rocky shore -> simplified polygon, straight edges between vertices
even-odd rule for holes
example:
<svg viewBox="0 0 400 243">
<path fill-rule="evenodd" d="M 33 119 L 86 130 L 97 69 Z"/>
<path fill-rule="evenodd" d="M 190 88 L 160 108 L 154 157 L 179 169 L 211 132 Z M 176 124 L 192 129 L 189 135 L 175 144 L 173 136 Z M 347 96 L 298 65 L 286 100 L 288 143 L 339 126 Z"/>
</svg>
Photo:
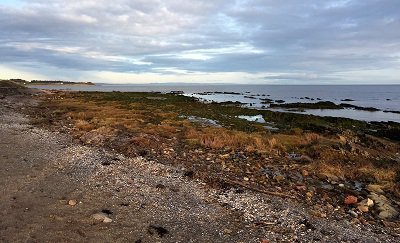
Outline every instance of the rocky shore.
<svg viewBox="0 0 400 243">
<path fill-rule="evenodd" d="M 71 113 L 66 113 L 71 119 L 63 119 L 63 112 L 60 107 L 43 106 L 43 102 L 57 102 L 68 98 L 61 95 L 45 92 L 19 91 L 10 93 L 4 89 L 0 101 L 1 172 L 0 181 L 2 189 L 0 209 L 3 215 L 0 224 L 0 241 L 9 242 L 17 241 L 38 242 L 58 241 L 91 242 L 291 242 L 396 242 L 400 239 L 399 216 L 399 200 L 395 189 L 382 183 L 352 180 L 327 170 L 317 170 L 311 166 L 314 157 L 305 153 L 259 153 L 254 151 L 226 148 L 199 147 L 186 139 L 184 144 L 180 143 L 180 138 L 152 133 L 132 134 L 114 124 L 110 135 L 110 127 L 90 127 L 90 123 L 77 122 Z M 343 133 L 341 139 L 344 153 L 375 153 L 370 149 L 365 151 L 351 133 Z M 165 102 L 161 99 L 148 99 L 147 102 Z M 388 149 L 394 145 L 388 142 L 381 142 Z M 39 116 L 46 117 L 47 123 L 38 120 Z M 96 107 L 105 109 L 99 102 Z M 392 163 L 399 163 L 394 157 Z M 262 166 L 256 166 L 262 160 Z"/>
</svg>

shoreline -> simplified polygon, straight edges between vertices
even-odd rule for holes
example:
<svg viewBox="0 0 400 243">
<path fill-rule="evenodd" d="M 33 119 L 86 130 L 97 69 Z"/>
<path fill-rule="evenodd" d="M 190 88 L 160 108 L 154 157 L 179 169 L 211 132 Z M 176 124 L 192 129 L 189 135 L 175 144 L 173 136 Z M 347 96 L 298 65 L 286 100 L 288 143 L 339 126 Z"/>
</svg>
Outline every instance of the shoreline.
<svg viewBox="0 0 400 243">
<path fill-rule="evenodd" d="M 113 220 L 109 227 L 116 233 L 125 231 L 118 224 L 130 224 L 131 212 L 141 204 L 161 205 L 144 212 L 137 222 L 138 230 L 128 235 L 130 240 L 155 240 L 163 237 L 147 234 L 145 213 L 150 213 L 160 221 L 156 222 L 168 231 L 165 240 L 204 239 L 229 241 L 291 240 L 310 241 L 315 240 L 344 241 L 352 239 L 378 241 L 391 241 L 399 237 L 397 216 L 382 219 L 378 200 L 373 193 L 386 196 L 389 200 L 389 205 L 398 210 L 396 189 L 376 179 L 372 182 L 362 181 L 342 175 L 338 168 L 321 163 L 321 159 L 327 160 L 330 155 L 336 162 L 345 159 L 357 164 L 357 157 L 366 161 L 367 156 L 375 156 L 375 152 L 381 156 L 398 148 L 399 144 L 390 140 L 360 135 L 355 131 L 345 130 L 338 135 L 310 130 L 299 130 L 294 126 L 290 129 L 282 127 L 278 132 L 268 132 L 257 123 L 233 118 L 239 111 L 243 115 L 253 115 L 252 111 L 242 108 L 199 103 L 177 95 L 146 93 L 137 94 L 121 93 L 117 94 L 51 91 L 46 94 L 25 98 L 36 100 L 37 105 L 26 106 L 22 98 L 11 100 L 7 95 L 0 102 L 4 102 L 2 117 L 12 114 L 17 111 L 29 116 L 23 129 L 33 127 L 24 135 L 38 134 L 43 138 L 55 136 L 57 142 L 63 135 L 69 138 L 68 144 L 53 145 L 55 154 L 64 151 L 71 156 L 76 156 L 78 151 L 97 150 L 81 157 L 69 157 L 57 162 L 61 169 L 67 166 L 76 180 L 85 183 L 85 178 L 91 178 L 87 190 L 80 186 L 79 193 L 73 193 L 64 200 L 63 209 L 71 213 L 70 217 L 60 216 L 66 220 L 71 218 L 78 222 L 77 227 L 83 227 L 92 213 L 106 209 L 114 213 L 107 216 Z M 200 209 L 193 205 L 182 216 L 182 221 L 168 221 L 156 212 L 166 206 L 172 215 L 176 214 L 176 205 L 181 205 L 187 196 L 196 202 L 201 201 L 200 208 L 216 212 L 210 226 L 202 225 L 202 234 L 194 232 L 199 230 L 197 223 L 202 221 L 192 213 Z M 177 115 L 194 115 L 195 110 L 199 112 L 196 117 L 214 118 L 222 127 L 216 127 L 204 120 L 188 119 Z M 370 197 L 376 202 L 367 212 L 360 211 L 359 203 Z M 354 204 L 346 204 L 349 195 L 356 197 L 359 201 Z M 392 165 L 382 159 L 375 165 L 379 168 Z M 78 206 L 67 206 L 69 199 L 78 200 Z M 133 199 L 132 193 L 147 195 L 142 199 Z M 143 177 L 154 176 L 150 183 L 143 184 Z M 285 113 L 282 118 L 288 125 L 293 123 Z M 111 193 L 104 202 L 99 201 L 105 193 Z M 78 170 L 83 165 L 89 177 Z M 2 119 L 2 130 L 10 125 Z M 165 197 L 174 201 L 170 204 L 160 199 Z M 47 156 L 45 150 L 38 149 L 37 153 Z M 178 224 L 187 227 L 183 231 L 176 228 Z M 86 235 L 93 236 L 89 228 L 85 228 Z M 133 171 L 141 175 L 132 179 Z M 363 126 L 361 122 L 347 125 Z M 228 119 L 217 114 L 233 116 Z M 203 195 L 195 200 L 192 195 Z M 179 178 L 171 182 L 166 178 Z M 129 206 L 113 206 L 121 203 Z M 16 134 L 23 132 L 14 128 Z M 89 162 L 91 157 L 98 162 Z M 114 201 L 125 198 L 129 201 Z M 260 141 L 268 144 L 264 148 Z M 343 119 L 335 119 L 331 122 L 337 122 Z M 45 183 L 51 183 L 48 176 Z M 384 232 L 376 235 L 376 230 Z M 101 231 L 96 237 L 102 237 Z M 54 177 L 54 182 L 61 178 Z M 245 229 L 240 235 L 236 233 Z M 112 236 L 111 231 L 106 237 Z"/>
<path fill-rule="evenodd" d="M 284 86 L 272 89 L 266 88 L 261 91 L 254 90 L 248 85 L 249 92 L 241 90 L 238 92 L 237 87 L 229 92 L 227 87 L 221 86 L 221 91 L 215 91 L 214 86 L 207 86 L 203 88 L 194 85 L 188 86 L 178 86 L 168 85 L 164 86 L 128 85 L 108 85 L 102 86 L 101 84 L 93 87 L 87 86 L 72 86 L 66 87 L 58 86 L 54 86 L 54 89 L 61 89 L 83 91 L 114 92 L 154 92 L 169 93 L 177 90 L 187 96 L 191 96 L 203 99 L 208 102 L 239 102 L 244 106 L 257 109 L 269 109 L 269 105 L 274 105 L 283 106 L 293 104 L 301 104 L 302 108 L 302 113 L 323 116 L 344 117 L 352 119 L 368 121 L 392 121 L 400 123 L 400 114 L 395 111 L 400 111 L 397 100 L 393 93 L 388 94 L 388 96 L 384 97 L 379 101 L 374 98 L 363 100 L 359 100 L 363 97 L 354 97 L 350 94 L 342 94 L 336 90 L 337 96 L 330 94 L 326 97 L 324 96 L 312 95 L 313 92 L 320 92 L 316 86 L 307 87 L 312 89 L 309 94 L 306 88 L 296 89 L 292 95 L 285 95 L 286 91 Z M 321 110 L 311 109 L 304 109 L 312 105 L 316 108 L 315 102 L 333 102 L 341 107 L 350 109 L 325 109 Z M 282 109 L 282 112 L 293 112 L 292 109 Z M 365 91 L 374 92 L 364 87 Z"/>
</svg>

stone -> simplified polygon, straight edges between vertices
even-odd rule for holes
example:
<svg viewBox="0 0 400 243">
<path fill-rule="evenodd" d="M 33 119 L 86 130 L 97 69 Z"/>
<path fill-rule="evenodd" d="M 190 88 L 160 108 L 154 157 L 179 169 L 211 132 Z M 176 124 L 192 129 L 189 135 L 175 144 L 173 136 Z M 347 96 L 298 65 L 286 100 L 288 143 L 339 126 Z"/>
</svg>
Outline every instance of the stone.
<svg viewBox="0 0 400 243">
<path fill-rule="evenodd" d="M 111 223 L 112 221 L 112 219 L 108 217 L 108 215 L 104 213 L 95 213 L 97 214 L 93 214 L 92 217 L 93 218 L 98 221 L 105 223 Z"/>
<path fill-rule="evenodd" d="M 274 181 L 275 180 L 278 182 L 282 181 L 286 178 L 285 177 L 281 175 L 278 175 L 274 177 Z"/>
<path fill-rule="evenodd" d="M 244 177 L 243 180 L 245 181 L 249 181 L 249 178 L 248 177 Z"/>
<path fill-rule="evenodd" d="M 106 217 L 105 219 L 104 217 L 103 223 L 111 223 L 113 220 L 110 218 Z"/>
<path fill-rule="evenodd" d="M 309 175 L 309 172 L 306 170 L 302 170 L 302 174 L 305 178 L 306 177 Z"/>
<path fill-rule="evenodd" d="M 372 200 L 369 198 L 363 200 L 357 205 L 361 206 L 365 206 L 369 208 L 373 206 L 374 204 L 373 200 Z"/>
<path fill-rule="evenodd" d="M 339 179 L 338 177 L 329 173 L 318 173 L 317 176 L 319 179 L 333 181 L 338 181 Z"/>
<path fill-rule="evenodd" d="M 352 210 L 349 210 L 348 213 L 354 217 L 357 217 L 359 215 L 357 213 Z"/>
<path fill-rule="evenodd" d="M 369 211 L 369 210 L 368 206 L 363 205 L 359 205 L 357 208 L 360 212 L 364 212 L 364 213 Z"/>
<path fill-rule="evenodd" d="M 297 187 L 296 185 L 296 190 L 301 191 L 306 191 L 307 189 L 305 185 L 298 185 Z"/>
<path fill-rule="evenodd" d="M 344 184 L 339 184 L 338 186 L 342 188 L 346 187 L 345 186 Z"/>
<path fill-rule="evenodd" d="M 73 206 L 74 206 L 78 203 L 77 202 L 76 200 L 69 200 L 68 203 L 68 205 Z"/>
<path fill-rule="evenodd" d="M 345 204 L 348 205 L 352 205 L 356 203 L 357 203 L 358 200 L 357 197 L 350 195 L 346 197 L 344 201 Z"/>
<path fill-rule="evenodd" d="M 374 201 L 372 202 L 374 202 L 379 213 L 378 216 L 382 219 L 387 219 L 396 217 L 399 213 L 392 205 L 388 199 L 383 195 L 379 195 L 373 192 L 368 196 Z"/>
<path fill-rule="evenodd" d="M 381 194 L 385 192 L 382 190 L 382 186 L 378 185 L 371 184 L 367 186 L 366 189 L 370 192 L 378 193 Z"/>
</svg>

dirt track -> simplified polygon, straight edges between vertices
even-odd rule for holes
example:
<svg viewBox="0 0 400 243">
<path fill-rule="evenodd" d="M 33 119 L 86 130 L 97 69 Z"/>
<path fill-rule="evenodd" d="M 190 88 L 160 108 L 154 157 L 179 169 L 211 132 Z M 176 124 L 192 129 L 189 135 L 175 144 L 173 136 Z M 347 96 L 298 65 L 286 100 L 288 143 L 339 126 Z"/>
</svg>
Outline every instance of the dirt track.
<svg viewBox="0 0 400 243">
<path fill-rule="evenodd" d="M 101 148 L 82 146 L 73 142 L 68 135 L 51 132 L 31 126 L 28 118 L 21 111 L 35 104 L 36 100 L 28 96 L 8 96 L 0 100 L 0 214 L 0 242 L 200 242 L 259 242 L 263 239 L 283 241 L 293 241 L 297 239 L 303 242 L 318 241 L 332 241 L 395 242 L 397 239 L 378 228 L 352 225 L 346 220 L 333 221 L 312 218 L 298 202 L 239 190 L 217 191 L 200 182 L 185 178 L 181 170 L 138 158 L 127 158 Z M 91 215 L 102 212 L 113 221 L 106 223 L 94 219 Z M 74 206 L 69 205 L 69 200 L 74 200 L 78 203 Z"/>
</svg>

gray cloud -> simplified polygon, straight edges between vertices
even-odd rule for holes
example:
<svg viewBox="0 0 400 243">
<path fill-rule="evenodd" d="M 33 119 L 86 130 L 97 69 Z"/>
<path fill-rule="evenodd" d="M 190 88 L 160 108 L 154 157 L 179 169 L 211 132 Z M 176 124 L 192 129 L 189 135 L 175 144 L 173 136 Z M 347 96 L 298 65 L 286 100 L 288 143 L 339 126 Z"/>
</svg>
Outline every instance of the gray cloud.
<svg viewBox="0 0 400 243">
<path fill-rule="evenodd" d="M 0 6 L 0 65 L 10 63 L 29 67 L 42 66 L 41 72 L 46 74 L 46 67 L 89 72 L 106 71 L 124 73 L 139 73 L 144 72 L 169 73 L 171 68 L 195 72 L 217 73 L 224 72 L 263 73 L 276 73 L 265 80 L 295 80 L 305 82 L 315 76 L 332 80 L 336 73 L 355 72 L 366 70 L 395 70 L 400 67 L 400 32 L 395 30 L 400 29 L 400 2 L 396 0 L 331 0 L 327 1 L 309 0 L 302 1 L 288 0 L 277 1 L 263 0 L 210 1 L 206 0 L 189 1 L 169 0 L 116 0 L 111 2 L 104 0 L 81 0 L 61 1 L 30 0 L 15 6 Z M 382 71 L 382 78 L 393 74 Z"/>
</svg>

